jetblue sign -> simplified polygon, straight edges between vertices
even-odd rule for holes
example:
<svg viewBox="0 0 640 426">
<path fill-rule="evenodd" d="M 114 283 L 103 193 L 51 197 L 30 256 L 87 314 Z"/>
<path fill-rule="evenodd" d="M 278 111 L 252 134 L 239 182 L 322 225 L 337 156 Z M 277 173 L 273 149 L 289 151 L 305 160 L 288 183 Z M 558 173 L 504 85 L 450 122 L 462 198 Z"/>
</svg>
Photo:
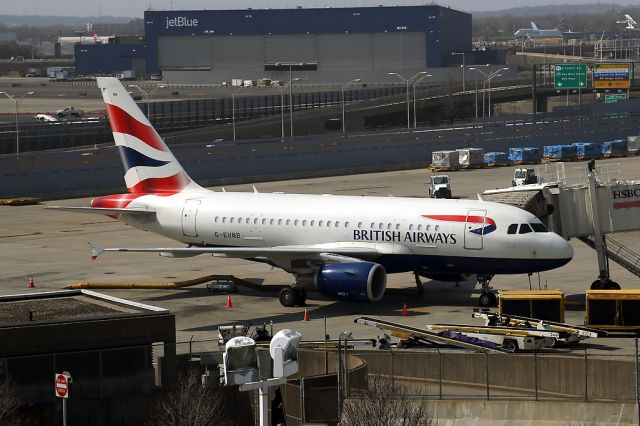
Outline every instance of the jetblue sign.
<svg viewBox="0 0 640 426">
<path fill-rule="evenodd" d="M 198 18 L 189 18 L 185 16 L 180 16 L 172 18 L 166 17 L 166 25 L 165 29 L 168 29 L 172 27 L 177 27 L 181 28 L 186 27 L 198 27 Z"/>
</svg>

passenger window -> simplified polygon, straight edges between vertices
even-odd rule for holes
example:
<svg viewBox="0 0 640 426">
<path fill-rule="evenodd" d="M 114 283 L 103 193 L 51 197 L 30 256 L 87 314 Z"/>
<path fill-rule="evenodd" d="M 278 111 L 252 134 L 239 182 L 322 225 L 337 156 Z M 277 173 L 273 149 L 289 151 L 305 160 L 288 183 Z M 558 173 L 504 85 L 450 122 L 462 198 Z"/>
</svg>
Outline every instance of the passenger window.
<svg viewBox="0 0 640 426">
<path fill-rule="evenodd" d="M 541 223 L 531 223 L 530 225 L 536 233 L 544 233 L 549 232 L 547 228 Z"/>
<path fill-rule="evenodd" d="M 419 230 L 417 231 L 421 231 L 422 230 L 422 226 L 423 225 L 419 224 L 417 229 Z"/>
<path fill-rule="evenodd" d="M 315 220 L 311 220 L 310 222 L 310 226 L 314 226 L 315 222 Z"/>
<path fill-rule="evenodd" d="M 270 219 L 269 223 L 271 224 L 269 225 L 274 225 L 274 219 Z"/>
<path fill-rule="evenodd" d="M 226 217 L 223 217 L 222 219 L 222 223 L 226 223 Z"/>
<path fill-rule="evenodd" d="M 508 226 L 507 234 L 516 234 L 518 228 L 518 224 L 512 224 Z"/>
<path fill-rule="evenodd" d="M 339 227 L 340 223 L 341 222 L 337 221 L 335 223 L 335 227 Z"/>
<path fill-rule="evenodd" d="M 528 233 L 533 232 L 531 228 L 528 224 L 520 224 L 519 233 L 520 234 L 524 234 Z"/>
<path fill-rule="evenodd" d="M 242 218 L 240 218 L 242 217 L 238 218 L 238 222 L 239 224 L 242 223 Z"/>
<path fill-rule="evenodd" d="M 390 223 L 387 224 L 387 229 L 390 230 L 392 229 L 392 224 Z"/>
<path fill-rule="evenodd" d="M 379 223 L 379 229 L 383 230 L 382 229 L 384 228 L 384 224 L 383 223 Z"/>
<path fill-rule="evenodd" d="M 370 226 L 371 229 L 374 229 L 375 228 L 375 224 L 373 223 L 371 223 Z"/>
<path fill-rule="evenodd" d="M 236 218 L 232 217 L 231 216 L 230 221 L 231 224 L 234 223 L 234 219 Z"/>
<path fill-rule="evenodd" d="M 318 226 L 321 227 L 323 226 L 324 221 L 320 220 L 318 222 Z"/>
<path fill-rule="evenodd" d="M 439 229 L 439 225 L 436 225 L 434 230 L 437 232 Z"/>
<path fill-rule="evenodd" d="M 363 225 L 362 221 L 361 223 L 360 221 L 358 224 L 358 229 L 361 229 Z"/>
<path fill-rule="evenodd" d="M 294 221 L 294 225 L 297 226 L 299 221 L 297 219 L 295 220 Z"/>
<path fill-rule="evenodd" d="M 307 220 L 303 220 L 302 223 L 303 226 L 306 226 L 307 224 Z"/>
<path fill-rule="evenodd" d="M 396 224 L 395 229 L 398 230 L 400 229 L 400 224 Z"/>
<path fill-rule="evenodd" d="M 289 219 L 286 220 L 286 225 L 289 226 L 291 222 L 291 220 Z"/>
<path fill-rule="evenodd" d="M 409 230 L 412 231 L 413 231 L 414 225 L 412 224 L 409 225 Z"/>
<path fill-rule="evenodd" d="M 248 224 L 250 223 L 250 218 L 246 218 L 246 219 L 245 223 Z"/>
<path fill-rule="evenodd" d="M 349 227 L 349 223 L 347 220 L 344 224 L 344 227 L 347 228 Z"/>
<path fill-rule="evenodd" d="M 282 225 L 283 220 L 282 219 L 278 219 L 278 225 Z"/>
<path fill-rule="evenodd" d="M 217 215 L 214 219 L 214 222 L 217 223 L 219 218 Z"/>
<path fill-rule="evenodd" d="M 257 224 L 258 224 L 258 218 L 254 218 L 254 225 Z"/>
<path fill-rule="evenodd" d="M 262 219 L 262 224 L 265 225 L 267 221 L 267 219 L 265 218 Z"/>
<path fill-rule="evenodd" d="M 331 221 L 327 221 L 327 227 L 330 227 L 331 225 Z"/>
</svg>

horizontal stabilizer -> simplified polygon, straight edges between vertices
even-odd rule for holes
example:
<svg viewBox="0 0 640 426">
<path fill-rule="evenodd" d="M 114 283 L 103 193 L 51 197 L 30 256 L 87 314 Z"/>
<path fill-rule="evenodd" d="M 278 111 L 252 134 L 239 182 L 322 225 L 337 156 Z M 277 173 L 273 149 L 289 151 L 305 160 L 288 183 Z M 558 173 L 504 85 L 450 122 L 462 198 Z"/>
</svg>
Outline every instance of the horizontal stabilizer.
<svg viewBox="0 0 640 426">
<path fill-rule="evenodd" d="M 152 215 L 156 212 L 152 210 L 129 208 L 104 208 L 86 207 L 64 206 L 47 206 L 47 209 L 59 210 L 64 211 L 70 211 L 82 213 L 98 214 L 109 215 L 119 214 L 140 215 Z"/>
</svg>

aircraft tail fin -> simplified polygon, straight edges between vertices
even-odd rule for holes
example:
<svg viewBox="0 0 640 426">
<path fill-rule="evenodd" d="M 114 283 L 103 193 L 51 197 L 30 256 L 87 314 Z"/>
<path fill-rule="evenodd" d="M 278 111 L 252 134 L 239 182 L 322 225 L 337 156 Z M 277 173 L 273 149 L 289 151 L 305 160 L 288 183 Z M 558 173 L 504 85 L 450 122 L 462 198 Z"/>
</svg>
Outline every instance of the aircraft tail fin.
<svg viewBox="0 0 640 426">
<path fill-rule="evenodd" d="M 126 89 L 117 78 L 109 77 L 97 77 L 97 83 L 105 103 L 114 139 L 120 155 L 125 174 L 124 178 L 129 193 L 177 193 L 188 187 L 200 188 L 187 174 L 143 113 L 136 104 Z"/>
<path fill-rule="evenodd" d="M 537 25 L 536 26 L 535 22 L 531 21 L 531 28 L 534 30 L 538 31 L 539 29 Z"/>
</svg>

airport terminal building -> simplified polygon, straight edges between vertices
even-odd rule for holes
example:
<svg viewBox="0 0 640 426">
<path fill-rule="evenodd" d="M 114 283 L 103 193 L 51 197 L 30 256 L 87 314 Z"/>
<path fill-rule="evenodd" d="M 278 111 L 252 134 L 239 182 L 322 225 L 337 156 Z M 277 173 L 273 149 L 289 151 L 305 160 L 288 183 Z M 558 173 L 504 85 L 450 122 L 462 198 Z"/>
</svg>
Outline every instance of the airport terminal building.
<svg viewBox="0 0 640 426">
<path fill-rule="evenodd" d="M 341 82 L 356 78 L 369 82 L 388 82 L 390 71 L 409 76 L 429 68 L 436 68 L 459 62 L 459 58 L 452 58 L 451 52 L 470 52 L 472 40 L 471 14 L 435 5 L 415 6 L 297 9 L 145 11 L 146 73 L 162 72 L 164 80 L 170 83 L 219 83 L 236 79 L 254 79 L 265 78 L 287 81 L 290 70 L 307 83 Z"/>
</svg>

